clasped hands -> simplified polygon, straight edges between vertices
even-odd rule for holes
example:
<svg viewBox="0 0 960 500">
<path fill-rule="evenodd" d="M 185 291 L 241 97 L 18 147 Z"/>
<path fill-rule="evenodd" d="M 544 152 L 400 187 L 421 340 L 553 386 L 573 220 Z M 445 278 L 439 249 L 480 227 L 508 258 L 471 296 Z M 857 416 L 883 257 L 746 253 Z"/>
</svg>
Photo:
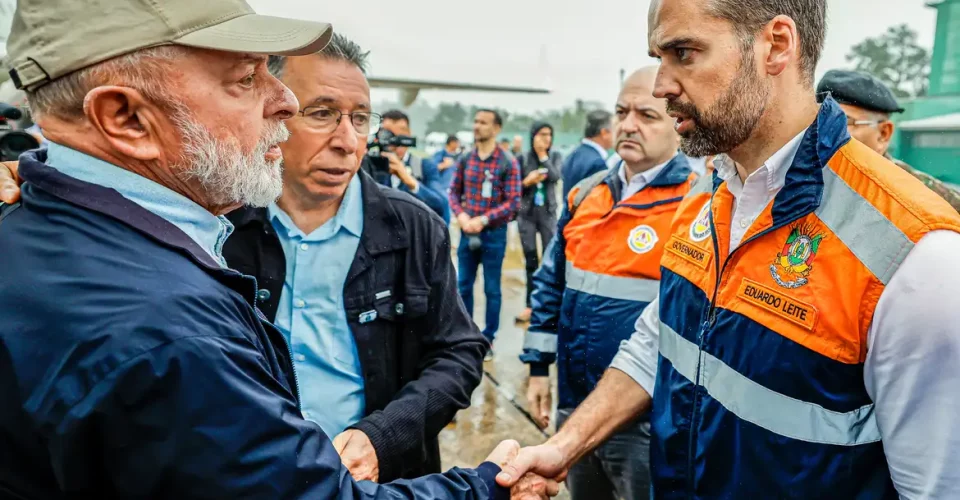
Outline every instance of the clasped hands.
<svg viewBox="0 0 960 500">
<path fill-rule="evenodd" d="M 458 218 L 458 222 L 462 230 L 467 234 L 478 234 L 482 232 L 484 228 L 484 225 L 481 217 L 471 217 L 462 212 Z"/>
<path fill-rule="evenodd" d="M 537 474 L 536 470 L 554 470 L 543 465 L 544 461 L 537 454 L 530 451 L 540 447 L 521 449 L 520 444 L 513 440 L 507 440 L 500 443 L 490 454 L 485 461 L 501 466 L 502 470 L 496 481 L 503 487 L 510 488 L 512 500 L 544 500 L 557 495 L 559 491 L 559 485 L 556 479 L 547 479 Z M 334 439 L 333 444 L 344 465 L 350 472 L 352 477 L 358 481 L 366 480 L 375 481 L 379 480 L 379 468 L 376 452 L 367 436 L 361 431 L 349 428 Z M 560 475 L 553 472 L 553 476 Z"/>
</svg>

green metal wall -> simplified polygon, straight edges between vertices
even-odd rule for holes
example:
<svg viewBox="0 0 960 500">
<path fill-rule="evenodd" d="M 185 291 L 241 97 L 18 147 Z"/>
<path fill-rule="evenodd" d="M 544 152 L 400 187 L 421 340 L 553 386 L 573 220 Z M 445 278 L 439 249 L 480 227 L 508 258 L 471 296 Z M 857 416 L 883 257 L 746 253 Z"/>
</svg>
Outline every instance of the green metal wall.
<svg viewBox="0 0 960 500">
<path fill-rule="evenodd" d="M 960 0 L 946 0 L 934 5 L 938 12 L 934 49 L 931 60 L 931 68 L 929 92 L 929 96 L 960 94 Z"/>
<path fill-rule="evenodd" d="M 960 131 L 930 131 L 926 132 L 906 132 L 902 134 L 900 158 L 907 163 L 948 183 L 960 185 Z"/>
</svg>

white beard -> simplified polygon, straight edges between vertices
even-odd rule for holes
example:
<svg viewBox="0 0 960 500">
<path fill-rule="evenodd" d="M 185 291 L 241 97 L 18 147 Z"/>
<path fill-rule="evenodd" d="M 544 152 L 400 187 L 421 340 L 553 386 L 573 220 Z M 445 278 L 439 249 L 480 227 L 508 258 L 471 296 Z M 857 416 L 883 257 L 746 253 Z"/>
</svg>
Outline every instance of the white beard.
<svg viewBox="0 0 960 500">
<path fill-rule="evenodd" d="M 210 205 L 221 206 L 240 204 L 264 208 L 279 198 L 282 192 L 282 159 L 267 161 L 265 156 L 271 146 L 284 142 L 289 138 L 289 132 L 282 122 L 270 127 L 259 141 L 253 152 L 245 156 L 235 139 L 226 141 L 215 138 L 209 130 L 193 118 L 185 108 L 174 113 L 173 121 L 180 131 L 184 145 L 182 160 L 183 174 L 189 179 L 198 181 L 208 197 Z"/>
</svg>

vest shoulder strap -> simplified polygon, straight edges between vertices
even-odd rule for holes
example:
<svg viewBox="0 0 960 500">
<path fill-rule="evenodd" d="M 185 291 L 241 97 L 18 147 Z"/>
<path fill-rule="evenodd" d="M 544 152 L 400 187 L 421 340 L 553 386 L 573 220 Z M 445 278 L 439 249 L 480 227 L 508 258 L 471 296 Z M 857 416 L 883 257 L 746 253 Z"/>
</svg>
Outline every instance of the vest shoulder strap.
<svg viewBox="0 0 960 500">
<path fill-rule="evenodd" d="M 603 170 L 592 175 L 582 180 L 573 187 L 578 190 L 574 196 L 570 208 L 571 218 L 579 206 L 595 187 L 599 186 L 610 172 L 606 170 Z"/>
</svg>

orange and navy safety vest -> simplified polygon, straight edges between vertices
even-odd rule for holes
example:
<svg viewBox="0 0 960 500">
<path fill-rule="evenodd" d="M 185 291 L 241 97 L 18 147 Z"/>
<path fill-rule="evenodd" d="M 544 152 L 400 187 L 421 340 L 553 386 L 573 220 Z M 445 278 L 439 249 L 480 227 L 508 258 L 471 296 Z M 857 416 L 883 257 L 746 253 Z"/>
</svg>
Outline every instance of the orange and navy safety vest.
<svg viewBox="0 0 960 500">
<path fill-rule="evenodd" d="M 617 168 L 600 174 L 604 178 L 587 178 L 571 190 L 556 236 L 544 253 L 544 262 L 534 277 L 535 287 L 532 297 L 533 312 L 521 359 L 531 364 L 531 374 L 545 374 L 549 363 L 556 359 L 558 363 L 560 409 L 576 407 L 592 390 L 615 355 L 621 342 L 632 334 L 634 322 L 643 310 L 656 296 L 659 289 L 660 261 L 675 212 L 695 181 L 686 157 L 678 155 L 643 189 L 626 199 L 621 199 L 622 185 Z"/>
<path fill-rule="evenodd" d="M 698 183 L 680 207 L 666 243 L 660 297 L 660 360 L 653 405 L 651 459 L 656 498 L 806 498 L 867 499 L 896 498 L 882 447 L 873 405 L 864 384 L 865 342 L 880 295 L 904 258 L 927 232 L 942 229 L 960 231 L 960 218 L 952 208 L 913 177 L 847 135 L 845 114 L 830 97 L 803 138 L 783 188 L 747 232 L 740 246 L 729 253 L 733 196 L 720 179 Z"/>
</svg>

